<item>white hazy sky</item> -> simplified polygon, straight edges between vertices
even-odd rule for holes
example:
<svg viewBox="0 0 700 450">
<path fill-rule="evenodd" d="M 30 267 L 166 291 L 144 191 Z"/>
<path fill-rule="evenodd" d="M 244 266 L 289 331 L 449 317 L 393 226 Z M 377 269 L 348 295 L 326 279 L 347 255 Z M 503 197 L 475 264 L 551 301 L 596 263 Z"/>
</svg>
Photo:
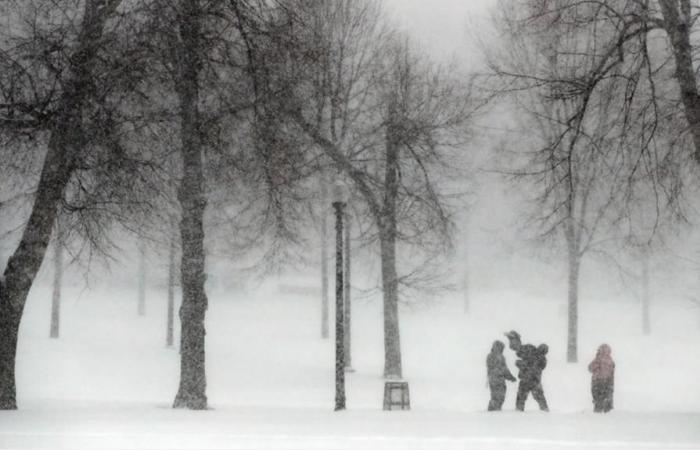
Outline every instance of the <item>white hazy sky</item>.
<svg viewBox="0 0 700 450">
<path fill-rule="evenodd" d="M 474 42 L 468 33 L 476 26 L 483 26 L 488 19 L 490 10 L 496 5 L 497 0 L 384 0 L 386 9 L 390 17 L 397 21 L 399 25 L 417 39 L 425 49 L 431 51 L 436 57 L 445 58 L 455 55 L 460 60 L 463 54 L 469 58 L 476 56 L 476 50 Z"/>
</svg>

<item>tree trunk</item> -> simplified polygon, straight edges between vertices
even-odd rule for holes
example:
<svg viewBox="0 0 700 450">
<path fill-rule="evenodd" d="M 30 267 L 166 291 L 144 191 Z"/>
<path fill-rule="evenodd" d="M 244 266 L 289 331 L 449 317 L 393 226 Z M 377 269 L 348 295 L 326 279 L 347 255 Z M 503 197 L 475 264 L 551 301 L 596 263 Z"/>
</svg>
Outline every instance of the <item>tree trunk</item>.
<svg viewBox="0 0 700 450">
<path fill-rule="evenodd" d="M 201 122 L 199 107 L 199 73 L 201 69 L 200 53 L 202 49 L 200 19 L 202 15 L 199 0 L 180 0 L 179 5 L 178 25 L 180 38 L 179 59 L 177 63 L 176 88 L 179 99 L 179 111 L 181 123 L 181 149 L 183 176 L 178 194 L 182 212 L 180 227 L 182 246 L 181 270 L 182 286 L 182 304 L 180 309 L 181 331 L 181 368 L 179 389 L 174 402 L 174 407 L 200 410 L 207 409 L 205 359 L 205 317 L 207 306 L 207 297 L 205 291 L 205 265 L 203 215 L 206 207 L 204 192 L 202 138 L 200 134 Z"/>
<path fill-rule="evenodd" d="M 647 254 L 644 253 L 642 263 L 643 264 L 642 271 L 642 330 L 644 335 L 651 335 L 650 307 L 651 300 L 650 281 L 649 260 Z"/>
<path fill-rule="evenodd" d="M 329 202 L 328 195 L 328 190 L 325 178 L 322 180 L 321 211 L 321 336 L 323 340 L 329 338 L 329 304 L 328 289 L 329 285 L 328 274 L 328 223 L 327 206 Z"/>
<path fill-rule="evenodd" d="M 119 2 L 114 1 L 107 5 L 104 0 L 93 0 L 85 3 L 83 18 L 76 48 L 72 54 L 72 71 L 64 86 L 64 90 L 59 99 L 59 112 L 52 126 L 47 150 L 31 212 L 20 241 L 15 251 L 8 261 L 3 276 L 0 280 L 0 409 L 16 409 L 15 365 L 19 327 L 27 296 L 45 255 L 57 214 L 57 208 L 73 172 L 75 160 L 85 144 L 85 137 L 82 132 L 82 118 L 84 106 L 92 91 L 92 75 L 90 70 L 95 58 L 106 20 Z"/>
<path fill-rule="evenodd" d="M 175 277 L 176 240 L 176 235 L 173 229 L 171 234 L 169 250 L 168 267 L 167 305 L 166 343 L 166 347 L 172 347 L 174 343 L 174 308 L 175 286 Z"/>
<path fill-rule="evenodd" d="M 402 367 L 400 343 L 398 303 L 398 278 L 396 268 L 396 249 L 395 234 L 388 230 L 381 230 L 380 235 L 381 267 L 382 273 L 383 300 L 384 332 L 385 361 L 384 374 L 385 378 L 402 378 Z"/>
<path fill-rule="evenodd" d="M 664 25 L 673 50 L 676 67 L 675 76 L 678 82 L 685 114 L 694 143 L 695 149 L 694 153 L 696 162 L 700 163 L 700 98 L 695 69 L 693 65 L 693 48 L 691 43 L 690 4 L 689 0 L 659 0 L 664 20 Z"/>
<path fill-rule="evenodd" d="M 577 363 L 578 337 L 578 288 L 581 259 L 577 251 L 569 251 L 568 266 L 569 275 L 568 276 L 568 311 L 567 344 L 567 362 L 572 363 Z"/>
<path fill-rule="evenodd" d="M 57 228 L 57 234 L 54 245 L 54 273 L 52 299 L 50 325 L 50 338 L 59 338 L 60 320 L 60 314 L 61 294 L 62 284 L 63 262 L 63 243 L 61 234 L 61 230 Z"/>
<path fill-rule="evenodd" d="M 344 283 L 344 358 L 346 370 L 351 370 L 352 366 L 351 353 L 351 316 L 352 312 L 351 297 L 351 248 L 350 244 L 351 230 L 350 214 L 345 213 L 345 228 L 344 251 L 345 255 L 344 262 L 344 275 L 343 279 Z"/>
<path fill-rule="evenodd" d="M 379 229 L 383 295 L 385 361 L 384 376 L 388 378 L 402 378 L 402 368 L 400 344 L 398 303 L 398 278 L 396 264 L 396 241 L 397 237 L 396 206 L 399 184 L 399 172 L 400 132 L 394 125 L 397 119 L 396 104 L 392 101 L 389 107 L 388 123 L 386 135 L 385 156 L 384 198 L 382 216 L 378 219 Z"/>
<path fill-rule="evenodd" d="M 344 291 L 343 272 L 344 268 L 343 261 L 343 217 L 344 213 L 343 209 L 345 205 L 341 202 L 337 202 L 333 204 L 335 209 L 336 217 L 336 263 L 335 268 L 336 278 L 335 288 L 336 298 L 335 317 L 336 315 L 335 327 L 335 411 L 344 410 L 346 406 L 345 387 L 345 376 L 344 345 L 345 347 L 344 332 L 345 327 L 344 318 L 344 306 L 343 295 Z"/>
<path fill-rule="evenodd" d="M 52 139 L 39 182 L 36 197 L 31 214 L 18 247 L 8 261 L 3 277 L 0 281 L 0 409 L 16 409 L 15 363 L 20 322 L 30 288 L 45 256 L 57 212 L 57 207 L 71 174 L 71 170 L 67 162 L 68 147 L 57 145 L 57 139 Z"/>
<path fill-rule="evenodd" d="M 146 306 L 145 301 L 146 293 L 145 295 L 146 275 L 146 254 L 144 242 L 140 242 L 139 257 L 138 290 L 138 296 L 137 311 L 139 316 L 145 316 L 146 312 Z"/>
</svg>

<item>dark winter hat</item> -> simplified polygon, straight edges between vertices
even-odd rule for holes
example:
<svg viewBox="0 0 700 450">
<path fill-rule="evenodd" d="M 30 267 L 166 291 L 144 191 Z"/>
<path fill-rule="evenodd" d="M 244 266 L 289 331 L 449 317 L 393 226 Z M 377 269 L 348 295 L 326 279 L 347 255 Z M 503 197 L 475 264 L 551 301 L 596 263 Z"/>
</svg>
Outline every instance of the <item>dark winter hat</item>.
<svg viewBox="0 0 700 450">
<path fill-rule="evenodd" d="M 509 342 L 509 346 L 512 350 L 517 351 L 521 346 L 521 339 L 519 333 L 513 330 L 509 332 L 503 334 L 508 338 Z"/>
<path fill-rule="evenodd" d="M 519 339 L 520 337 L 519 333 L 517 331 L 513 330 L 510 331 L 503 334 L 510 339 Z"/>
</svg>

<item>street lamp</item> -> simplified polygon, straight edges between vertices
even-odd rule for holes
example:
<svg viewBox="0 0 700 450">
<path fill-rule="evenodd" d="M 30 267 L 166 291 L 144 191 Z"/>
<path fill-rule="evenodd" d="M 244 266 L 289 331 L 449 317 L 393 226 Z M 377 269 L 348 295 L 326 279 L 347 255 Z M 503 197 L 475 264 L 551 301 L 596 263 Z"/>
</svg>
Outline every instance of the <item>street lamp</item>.
<svg viewBox="0 0 700 450">
<path fill-rule="evenodd" d="M 335 345 L 335 411 L 345 410 L 345 372 L 344 349 L 344 310 L 343 293 L 344 289 L 343 280 L 343 218 L 348 196 L 347 188 L 340 180 L 336 180 L 332 187 L 332 204 L 334 208 L 336 217 L 336 298 Z"/>
</svg>

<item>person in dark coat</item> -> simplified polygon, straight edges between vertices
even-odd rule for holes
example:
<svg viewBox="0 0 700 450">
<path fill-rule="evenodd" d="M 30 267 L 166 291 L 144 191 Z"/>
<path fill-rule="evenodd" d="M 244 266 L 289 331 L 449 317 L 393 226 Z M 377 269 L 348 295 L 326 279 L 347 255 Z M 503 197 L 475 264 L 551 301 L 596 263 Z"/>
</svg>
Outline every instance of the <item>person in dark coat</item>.
<svg viewBox="0 0 700 450">
<path fill-rule="evenodd" d="M 512 374 L 508 368 L 503 353 L 505 346 L 502 341 L 494 341 L 491 351 L 486 358 L 488 380 L 491 396 L 487 411 L 500 411 L 505 400 L 506 390 L 506 379 L 514 383 L 516 379 Z"/>
<path fill-rule="evenodd" d="M 598 349 L 595 359 L 589 364 L 588 368 L 592 375 L 591 384 L 591 388 L 594 406 L 594 412 L 608 412 L 613 409 L 614 376 L 615 368 L 615 364 L 611 357 L 611 351 L 610 346 L 606 344 L 602 344 Z"/>
<path fill-rule="evenodd" d="M 548 347 L 545 343 L 537 347 L 531 344 L 522 344 L 520 336 L 516 331 L 511 331 L 505 334 L 509 340 L 509 347 L 515 351 L 518 358 L 515 365 L 519 368 L 518 378 L 520 379 L 516 401 L 516 409 L 520 411 L 524 411 L 525 403 L 527 398 L 530 393 L 537 402 L 541 411 L 549 411 L 546 399 L 542 388 L 541 379 L 542 372 L 546 367 L 547 363 L 546 356 L 548 352 Z"/>
</svg>

